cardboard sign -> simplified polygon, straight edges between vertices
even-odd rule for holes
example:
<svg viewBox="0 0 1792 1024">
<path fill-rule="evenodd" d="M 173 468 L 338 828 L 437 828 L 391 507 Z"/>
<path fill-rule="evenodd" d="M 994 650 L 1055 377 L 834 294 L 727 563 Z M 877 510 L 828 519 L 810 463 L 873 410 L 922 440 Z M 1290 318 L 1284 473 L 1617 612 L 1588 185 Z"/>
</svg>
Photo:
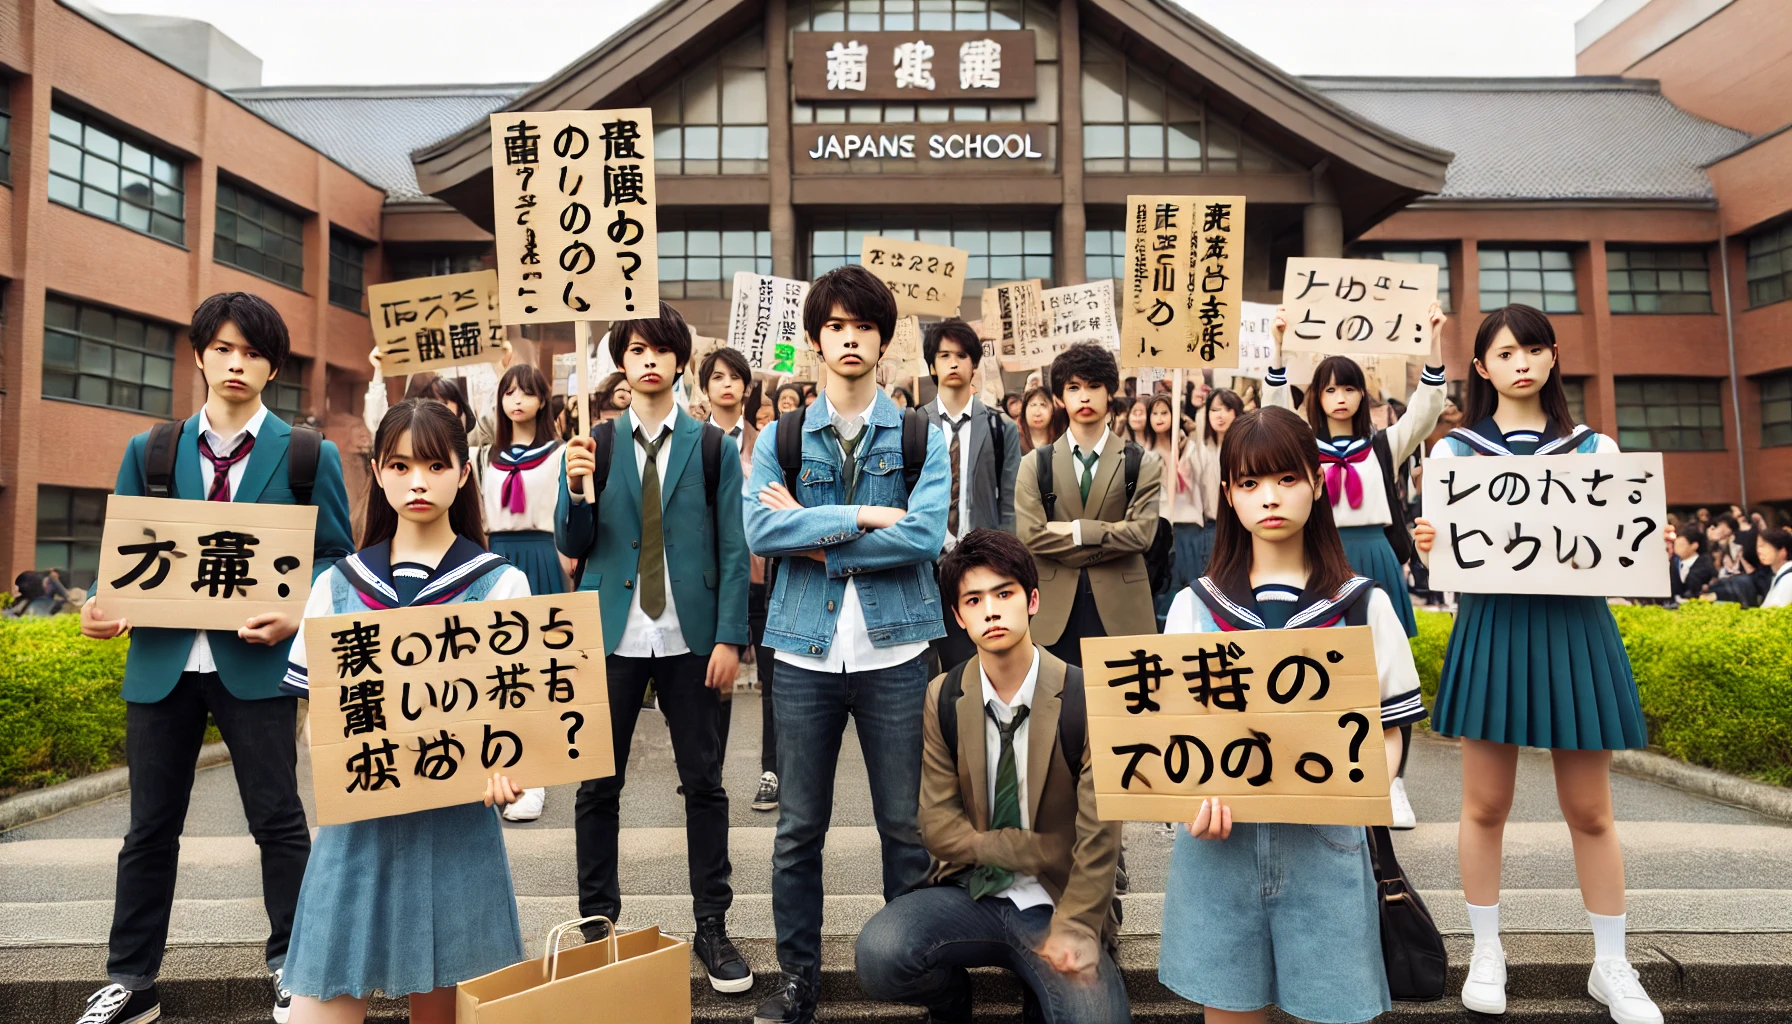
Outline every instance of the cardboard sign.
<svg viewBox="0 0 1792 1024">
<path fill-rule="evenodd" d="M 370 285 L 368 289 L 369 318 L 384 375 L 395 376 L 484 362 L 500 362 L 503 356 L 504 332 L 498 309 L 498 275 L 492 269 Z"/>
<path fill-rule="evenodd" d="M 940 318 L 957 316 L 962 299 L 965 270 L 969 255 L 967 251 L 948 246 L 867 235 L 862 242 L 861 263 L 889 286 L 895 296 L 898 314 Z"/>
<path fill-rule="evenodd" d="M 793 371 L 798 349 L 805 347 L 802 311 L 809 287 L 808 282 L 738 271 L 734 274 L 727 344 L 743 353 L 754 371 L 787 374 Z"/>
<path fill-rule="evenodd" d="M 598 595 L 592 591 L 514 599 L 368 611 L 308 619 L 304 630 L 310 687 L 309 722 L 318 823 L 333 824 L 480 801 L 489 775 L 500 771 L 520 787 L 543 787 L 609 776 L 614 769 Z"/>
<path fill-rule="evenodd" d="M 1008 282 L 984 289 L 981 299 L 981 321 L 991 332 L 1002 368 L 1011 371 L 1030 369 L 1039 364 L 1023 363 L 1022 350 L 1042 348 L 1048 325 L 1045 318 L 1039 278 L 1022 281 Z"/>
<path fill-rule="evenodd" d="M 1451 458 L 1428 460 L 1422 486 L 1423 514 L 1438 533 L 1428 560 L 1434 589 L 1459 592 L 1641 597 L 1668 597 L 1671 592 L 1663 535 L 1666 518 L 1662 456 L 1659 452 Z"/>
<path fill-rule="evenodd" d="M 298 620 L 310 593 L 317 507 L 108 495 L 97 580 L 99 604 L 109 618 L 127 618 L 133 626 L 229 630 L 234 633 L 252 616 L 281 611 Z"/>
<path fill-rule="evenodd" d="M 1437 266 L 1430 264 L 1297 257 L 1287 260 L 1283 298 L 1288 324 L 1284 337 L 1284 349 L 1351 355 L 1427 356 L 1431 351 L 1432 333 L 1427 310 L 1437 299 Z"/>
<path fill-rule="evenodd" d="M 1082 640 L 1090 748 L 1099 816 L 1104 820 L 1193 821 L 1203 798 L 1219 796 L 1232 808 L 1235 821 L 1360 825 L 1392 823 L 1377 670 L 1368 626 L 1099 638 Z"/>
<path fill-rule="evenodd" d="M 1095 282 L 1042 290 L 1041 299 L 1047 321 L 1047 333 L 1031 347 L 1022 347 L 1021 360 L 1029 368 L 1048 366 L 1052 358 L 1075 344 L 1092 341 L 1116 352 L 1119 346 L 1118 320 L 1115 313 L 1113 279 L 1104 279 Z"/>
<path fill-rule="evenodd" d="M 976 101 L 1032 99 L 1036 94 L 1035 39 L 1032 30 L 838 31 L 799 31 L 792 34 L 791 83 L 797 100 L 893 100 L 907 102 L 946 100 Z"/>
<path fill-rule="evenodd" d="M 1236 367 L 1242 285 L 1245 199 L 1241 196 L 1133 196 L 1127 198 L 1129 266 L 1125 286 L 1121 365 L 1183 368 Z"/>
<path fill-rule="evenodd" d="M 906 316 L 897 320 L 891 342 L 886 348 L 879 364 L 895 368 L 899 373 L 927 373 L 923 359 L 923 342 L 922 331 L 918 317 Z"/>
<path fill-rule="evenodd" d="M 658 316 L 657 219 L 652 116 L 647 107 L 604 110 L 503 112 L 490 115 L 496 252 L 503 323 L 511 324 L 626 319 Z"/>
</svg>

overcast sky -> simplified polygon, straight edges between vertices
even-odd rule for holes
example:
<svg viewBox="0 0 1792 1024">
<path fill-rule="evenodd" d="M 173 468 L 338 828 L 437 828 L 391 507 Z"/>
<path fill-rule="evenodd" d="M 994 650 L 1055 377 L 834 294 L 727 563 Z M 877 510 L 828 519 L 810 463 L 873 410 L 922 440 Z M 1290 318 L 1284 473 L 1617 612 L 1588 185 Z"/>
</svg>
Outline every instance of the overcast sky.
<svg viewBox="0 0 1792 1024">
<path fill-rule="evenodd" d="M 649 8 L 654 0 L 307 0 L 303 3 L 246 0 L 96 0 L 107 11 L 176 15 L 209 21 L 262 59 L 264 84 L 385 84 L 535 82 L 561 68 Z M 1573 22 L 1597 5 L 1595 0 L 1265 0 L 1181 0 L 1184 6 L 1257 53 L 1296 74 L 1510 76 L 1573 74 Z"/>
</svg>

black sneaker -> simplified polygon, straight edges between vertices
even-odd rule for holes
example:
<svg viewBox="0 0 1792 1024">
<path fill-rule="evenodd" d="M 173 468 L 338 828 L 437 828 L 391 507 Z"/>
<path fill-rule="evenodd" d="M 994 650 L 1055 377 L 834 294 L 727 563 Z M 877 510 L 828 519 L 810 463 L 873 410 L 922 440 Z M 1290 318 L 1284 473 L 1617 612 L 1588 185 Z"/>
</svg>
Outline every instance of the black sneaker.
<svg viewBox="0 0 1792 1024">
<path fill-rule="evenodd" d="M 161 1018 L 158 993 L 153 985 L 146 989 L 133 992 L 117 984 L 110 984 L 91 994 L 82 1017 L 75 1024 L 146 1024 Z"/>
<path fill-rule="evenodd" d="M 737 994 L 749 991 L 754 986 L 754 978 L 749 968 L 725 932 L 723 919 L 718 916 L 699 920 L 693 943 L 696 954 L 705 966 L 710 985 L 716 992 L 724 994 Z"/>
<path fill-rule="evenodd" d="M 275 992 L 275 1000 L 272 1013 L 272 1017 L 275 1024 L 287 1024 L 290 1017 L 292 994 L 284 985 L 284 971 L 283 968 L 273 971 L 273 985 Z"/>
<path fill-rule="evenodd" d="M 779 805 L 779 781 L 777 775 L 769 770 L 762 773 L 759 785 L 751 804 L 752 809 L 756 811 L 770 811 L 777 810 Z"/>
<path fill-rule="evenodd" d="M 787 971 L 781 973 L 781 983 L 779 989 L 755 1010 L 754 1024 L 813 1024 L 815 1011 L 815 994 L 808 981 L 799 975 Z"/>
</svg>

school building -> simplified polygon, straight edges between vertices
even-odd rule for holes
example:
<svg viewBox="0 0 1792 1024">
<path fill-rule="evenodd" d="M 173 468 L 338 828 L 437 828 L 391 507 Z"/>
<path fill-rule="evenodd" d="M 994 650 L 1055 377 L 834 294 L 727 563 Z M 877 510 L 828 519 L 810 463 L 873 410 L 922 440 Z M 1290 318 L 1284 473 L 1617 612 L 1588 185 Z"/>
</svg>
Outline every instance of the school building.
<svg viewBox="0 0 1792 1024">
<path fill-rule="evenodd" d="M 350 456 L 369 440 L 358 419 L 372 339 L 364 312 L 366 283 L 490 265 L 493 173 L 486 115 L 493 111 L 642 106 L 654 110 L 661 290 L 707 336 L 726 330 L 728 284 L 737 269 L 808 278 L 855 258 L 865 233 L 947 242 L 969 251 L 967 314 L 984 285 L 1031 276 L 1054 286 L 1121 274 L 1126 194 L 1235 194 L 1247 197 L 1245 299 L 1276 302 L 1286 256 L 1378 255 L 1440 264 L 1450 378 L 1463 379 L 1482 310 L 1524 301 L 1552 315 L 1576 412 L 1627 448 L 1665 451 L 1671 504 L 1754 503 L 1792 512 L 1792 94 L 1792 23 L 1778 0 L 1606 0 L 1576 26 L 1577 76 L 1557 79 L 1303 78 L 1286 73 L 1167 0 L 666 0 L 541 82 L 508 86 L 260 87 L 257 58 L 203 22 L 101 13 L 81 0 L 0 0 L 0 300 L 0 524 L 5 575 L 59 564 L 85 584 L 97 563 L 100 514 L 125 440 L 161 418 L 192 415 L 204 397 L 181 330 L 195 302 L 216 290 L 247 289 L 269 297 L 292 325 L 294 360 L 267 397 L 282 417 L 316 419 Z M 521 352 L 544 365 L 570 347 L 570 327 L 513 331 Z"/>
</svg>

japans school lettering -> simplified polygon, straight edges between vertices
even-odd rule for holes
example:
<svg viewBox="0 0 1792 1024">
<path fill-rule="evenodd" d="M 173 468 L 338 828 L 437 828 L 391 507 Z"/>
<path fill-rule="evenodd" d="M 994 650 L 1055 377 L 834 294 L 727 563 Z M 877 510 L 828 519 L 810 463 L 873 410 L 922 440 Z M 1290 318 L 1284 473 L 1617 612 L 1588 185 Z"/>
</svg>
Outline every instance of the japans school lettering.
<svg viewBox="0 0 1792 1024">
<path fill-rule="evenodd" d="M 1047 155 L 1036 148 L 1033 132 L 1018 133 L 930 133 L 925 142 L 926 155 L 933 160 L 989 159 L 1026 160 L 1042 159 Z M 856 135 L 848 133 L 818 136 L 815 147 L 806 154 L 811 160 L 869 158 L 914 159 L 917 155 L 917 135 L 913 133 Z"/>
</svg>

